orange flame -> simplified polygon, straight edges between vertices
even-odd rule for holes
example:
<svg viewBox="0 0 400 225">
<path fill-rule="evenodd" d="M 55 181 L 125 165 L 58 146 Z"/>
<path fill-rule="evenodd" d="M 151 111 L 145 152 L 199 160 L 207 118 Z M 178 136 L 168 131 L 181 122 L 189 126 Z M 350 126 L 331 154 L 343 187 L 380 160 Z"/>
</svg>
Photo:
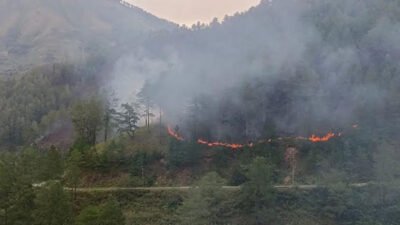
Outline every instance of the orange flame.
<svg viewBox="0 0 400 225">
<path fill-rule="evenodd" d="M 230 148 L 234 150 L 246 147 L 250 147 L 250 148 L 254 147 L 254 143 L 253 142 L 249 142 L 249 144 L 226 143 L 222 142 L 210 142 L 206 140 L 202 139 L 198 139 L 197 142 L 198 144 L 205 145 L 211 147 L 223 147 Z M 302 136 L 294 137 L 286 137 L 289 139 L 302 140 L 306 140 L 314 143 L 321 142 L 326 142 L 330 140 L 335 137 L 339 137 L 344 136 L 342 132 L 336 133 L 330 132 L 323 136 L 318 136 L 314 134 L 307 138 L 308 137 L 300 137 Z M 184 141 L 184 138 L 181 136 L 169 126 L 168 127 L 168 134 L 174 138 L 180 141 Z M 267 142 L 271 143 L 274 139 L 270 139 L 266 140 L 261 140 L 257 142 L 259 143 L 263 143 Z M 359 127 L 357 123 L 351 126 L 353 129 L 357 129 Z M 279 137 L 275 139 L 278 140 L 282 140 L 287 138 L 281 137 Z"/>
<path fill-rule="evenodd" d="M 329 132 L 328 134 L 322 137 L 317 136 L 313 134 L 312 136 L 308 138 L 309 141 L 314 142 L 326 142 L 330 140 L 332 138 L 336 136 L 336 134 L 332 132 Z"/>
<path fill-rule="evenodd" d="M 176 132 L 169 126 L 168 125 L 167 130 L 168 134 L 176 139 L 180 141 L 182 141 L 185 139 Z"/>
<path fill-rule="evenodd" d="M 234 144 L 219 142 L 209 142 L 205 140 L 201 139 L 198 139 L 197 143 L 204 145 L 206 145 L 210 147 L 225 147 L 233 149 L 239 149 L 245 147 L 245 145 L 239 144 Z M 254 144 L 249 144 L 250 147 L 254 146 L 252 145 Z"/>
</svg>

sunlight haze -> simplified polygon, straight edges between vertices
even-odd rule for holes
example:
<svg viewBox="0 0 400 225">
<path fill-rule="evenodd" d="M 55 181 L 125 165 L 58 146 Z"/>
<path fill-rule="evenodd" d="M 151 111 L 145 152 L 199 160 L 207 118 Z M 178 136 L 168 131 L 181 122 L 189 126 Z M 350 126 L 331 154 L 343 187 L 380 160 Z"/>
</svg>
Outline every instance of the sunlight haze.
<svg viewBox="0 0 400 225">
<path fill-rule="evenodd" d="M 205 23 L 209 23 L 212 19 L 216 17 L 221 21 L 225 15 L 233 15 L 234 13 L 248 10 L 250 7 L 255 6 L 261 1 L 259 0 L 203 0 L 199 1 L 189 0 L 126 0 L 126 1 L 147 11 L 161 18 L 166 19 L 179 24 L 191 25 L 199 21 Z"/>
</svg>

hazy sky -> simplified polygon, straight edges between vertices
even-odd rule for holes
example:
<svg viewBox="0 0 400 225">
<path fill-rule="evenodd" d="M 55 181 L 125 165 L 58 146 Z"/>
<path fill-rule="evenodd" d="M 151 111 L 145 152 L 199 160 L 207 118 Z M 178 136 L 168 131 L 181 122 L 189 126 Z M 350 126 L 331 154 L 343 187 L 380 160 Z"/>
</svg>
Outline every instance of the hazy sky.
<svg viewBox="0 0 400 225">
<path fill-rule="evenodd" d="M 167 19 L 176 23 L 190 25 L 199 21 L 208 23 L 215 17 L 222 19 L 226 14 L 231 15 L 239 11 L 244 11 L 258 4 L 261 0 L 124 0 L 162 18 Z"/>
</svg>

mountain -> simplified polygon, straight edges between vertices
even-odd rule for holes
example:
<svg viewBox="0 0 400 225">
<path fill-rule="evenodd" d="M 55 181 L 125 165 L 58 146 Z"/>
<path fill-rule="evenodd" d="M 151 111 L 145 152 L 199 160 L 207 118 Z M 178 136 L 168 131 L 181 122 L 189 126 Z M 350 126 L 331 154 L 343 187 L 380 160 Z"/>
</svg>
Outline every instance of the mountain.
<svg viewBox="0 0 400 225">
<path fill-rule="evenodd" d="M 0 0 L 0 74 L 7 74 L 27 69 L 33 66 L 61 61 L 80 60 L 89 54 L 117 52 L 129 45 L 134 45 L 144 38 L 151 32 L 175 28 L 174 24 L 151 15 L 136 7 L 128 7 L 115 0 Z"/>
<path fill-rule="evenodd" d="M 142 76 L 149 80 L 146 87 L 154 86 L 153 91 L 155 102 L 162 107 L 167 118 L 179 125 L 181 131 L 187 127 L 187 133 L 192 133 L 194 138 L 209 137 L 214 140 L 253 140 L 267 137 L 274 133 L 287 136 L 321 134 L 333 129 L 341 130 L 357 123 L 392 132 L 396 132 L 393 121 L 399 121 L 399 88 L 400 26 L 399 1 L 357 0 L 324 1 L 314 0 L 302 1 L 292 0 L 266 1 L 244 13 L 227 18 L 221 23 L 214 22 L 211 26 L 200 26 L 155 37 L 146 44 L 148 50 L 138 57 L 130 59 L 133 66 L 129 66 L 120 74 L 129 74 L 133 77 L 146 71 Z M 114 89 L 121 91 L 122 84 L 117 84 Z M 187 113 L 189 107 L 193 109 L 193 113 Z M 185 119 L 193 124 L 184 124 Z M 133 86 L 127 86 L 127 90 L 131 90 Z"/>
</svg>

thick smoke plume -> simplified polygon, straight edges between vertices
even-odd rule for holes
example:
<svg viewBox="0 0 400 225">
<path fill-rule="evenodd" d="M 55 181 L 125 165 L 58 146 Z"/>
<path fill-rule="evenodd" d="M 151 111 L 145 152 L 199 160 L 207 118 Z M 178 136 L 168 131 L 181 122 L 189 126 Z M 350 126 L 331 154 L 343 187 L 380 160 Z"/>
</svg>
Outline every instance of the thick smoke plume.
<svg viewBox="0 0 400 225">
<path fill-rule="evenodd" d="M 398 69 L 396 61 L 400 55 L 400 24 L 388 17 L 389 13 L 374 0 L 360 1 L 353 0 L 325 1 L 312 1 L 282 0 L 280 1 L 264 1 L 258 6 L 243 14 L 227 18 L 221 23 L 214 23 L 207 27 L 198 27 L 193 30 L 181 29 L 168 33 L 161 33 L 154 36 L 140 49 L 132 50 L 132 54 L 121 59 L 115 68 L 113 87 L 123 99 L 135 92 L 147 81 L 151 87 L 152 98 L 156 105 L 161 107 L 170 123 L 179 125 L 187 129 L 190 123 L 195 120 L 200 131 L 202 126 L 212 128 L 200 134 L 221 139 L 257 138 L 272 134 L 265 131 L 273 127 L 274 132 L 289 134 L 309 134 L 347 127 L 364 120 L 371 121 L 372 117 L 384 116 L 387 111 L 382 111 L 396 85 L 393 83 L 392 89 L 383 88 L 381 72 L 379 65 L 384 63 L 393 65 L 393 71 Z M 388 74 L 391 82 L 398 82 L 399 78 Z"/>
</svg>

